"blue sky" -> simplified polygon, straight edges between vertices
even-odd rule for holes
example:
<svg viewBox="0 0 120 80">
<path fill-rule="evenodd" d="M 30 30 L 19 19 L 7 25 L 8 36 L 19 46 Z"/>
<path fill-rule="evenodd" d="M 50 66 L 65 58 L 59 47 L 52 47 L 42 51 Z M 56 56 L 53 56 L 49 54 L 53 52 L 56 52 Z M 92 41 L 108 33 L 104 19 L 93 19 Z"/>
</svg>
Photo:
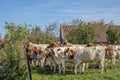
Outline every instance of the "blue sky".
<svg viewBox="0 0 120 80">
<path fill-rule="evenodd" d="M 0 3 L 0 35 L 1 33 L 3 37 L 5 34 L 6 33 L 4 28 L 2 27 L 6 24 L 4 23 L 5 21 L 9 22 L 13 22 L 17 24 L 23 24 L 25 23 L 34 25 L 38 25 L 44 27 L 44 26 L 49 24 L 53 22 L 69 22 L 74 19 L 78 18 L 83 20 L 86 21 L 95 21 L 103 19 L 106 23 L 111 21 L 113 20 L 116 25 L 120 25 L 120 0 L 1 0 Z"/>
</svg>

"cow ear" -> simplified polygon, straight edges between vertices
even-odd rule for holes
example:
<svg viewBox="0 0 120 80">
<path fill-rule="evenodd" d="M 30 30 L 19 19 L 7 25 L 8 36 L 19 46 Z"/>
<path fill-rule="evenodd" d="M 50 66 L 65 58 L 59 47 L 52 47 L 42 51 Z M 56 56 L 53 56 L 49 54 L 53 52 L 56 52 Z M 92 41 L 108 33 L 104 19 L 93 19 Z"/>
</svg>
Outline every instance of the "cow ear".
<svg viewBox="0 0 120 80">
<path fill-rule="evenodd" d="M 36 49 L 36 47 L 33 48 Z"/>
<path fill-rule="evenodd" d="M 67 48 L 63 51 L 66 52 L 67 52 L 68 48 Z"/>
<path fill-rule="evenodd" d="M 39 53 L 42 53 L 44 51 L 40 50 L 39 49 Z"/>
<path fill-rule="evenodd" d="M 74 51 L 72 50 L 69 51 L 72 53 L 74 53 Z"/>
<path fill-rule="evenodd" d="M 67 48 L 66 52 L 67 52 L 71 49 Z"/>
<path fill-rule="evenodd" d="M 67 48 L 64 52 L 65 53 L 69 51 L 71 49 Z"/>
<path fill-rule="evenodd" d="M 107 48 L 104 49 L 107 50 Z"/>
<path fill-rule="evenodd" d="M 60 51 L 62 49 L 58 48 L 57 51 Z"/>
<path fill-rule="evenodd" d="M 120 49 L 120 48 L 118 48 L 118 52 Z"/>
</svg>

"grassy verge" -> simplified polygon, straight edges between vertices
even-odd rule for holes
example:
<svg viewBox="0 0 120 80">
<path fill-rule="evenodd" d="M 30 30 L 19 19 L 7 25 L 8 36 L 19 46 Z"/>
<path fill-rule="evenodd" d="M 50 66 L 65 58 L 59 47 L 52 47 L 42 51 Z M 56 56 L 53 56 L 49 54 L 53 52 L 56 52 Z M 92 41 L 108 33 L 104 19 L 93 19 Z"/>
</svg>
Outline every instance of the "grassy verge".
<svg viewBox="0 0 120 80">
<path fill-rule="evenodd" d="M 116 63 L 118 64 L 111 66 L 113 67 L 109 66 L 108 67 L 108 68 L 106 72 L 102 73 L 100 71 L 98 68 L 90 68 L 83 73 L 84 74 L 79 74 L 79 73 L 75 75 L 73 70 L 67 68 L 66 70 L 66 74 L 65 75 L 59 74 L 57 71 L 56 73 L 52 72 L 49 68 L 45 69 L 38 68 L 34 67 L 32 67 L 32 79 L 35 80 L 119 80 L 120 78 L 120 64 Z"/>
</svg>

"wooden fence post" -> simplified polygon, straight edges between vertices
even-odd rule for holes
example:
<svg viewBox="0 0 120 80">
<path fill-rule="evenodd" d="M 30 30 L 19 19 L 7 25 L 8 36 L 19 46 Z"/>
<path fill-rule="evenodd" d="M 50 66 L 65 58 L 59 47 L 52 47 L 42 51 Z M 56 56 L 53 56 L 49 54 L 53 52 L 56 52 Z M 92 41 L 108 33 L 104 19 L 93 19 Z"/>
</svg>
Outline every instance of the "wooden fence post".
<svg viewBox="0 0 120 80">
<path fill-rule="evenodd" d="M 28 58 L 28 54 L 26 48 L 24 48 L 26 59 L 27 70 L 28 76 L 28 80 L 32 80 L 31 72 L 30 65 Z"/>
</svg>

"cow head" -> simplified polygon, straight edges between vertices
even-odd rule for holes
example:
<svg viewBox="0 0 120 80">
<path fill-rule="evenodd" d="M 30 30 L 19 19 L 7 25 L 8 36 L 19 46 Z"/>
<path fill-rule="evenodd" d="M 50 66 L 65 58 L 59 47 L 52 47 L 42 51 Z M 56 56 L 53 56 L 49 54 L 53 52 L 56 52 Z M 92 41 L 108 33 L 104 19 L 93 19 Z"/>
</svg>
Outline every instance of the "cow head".
<svg viewBox="0 0 120 80">
<path fill-rule="evenodd" d="M 113 52 L 114 48 L 113 50 L 112 46 L 107 46 L 105 49 L 106 52 L 105 55 L 106 58 L 111 58 L 114 53 Z"/>
<path fill-rule="evenodd" d="M 65 55 L 69 57 L 67 58 L 73 59 L 74 57 L 74 51 L 72 49 L 68 48 L 64 51 L 64 53 Z"/>
</svg>

